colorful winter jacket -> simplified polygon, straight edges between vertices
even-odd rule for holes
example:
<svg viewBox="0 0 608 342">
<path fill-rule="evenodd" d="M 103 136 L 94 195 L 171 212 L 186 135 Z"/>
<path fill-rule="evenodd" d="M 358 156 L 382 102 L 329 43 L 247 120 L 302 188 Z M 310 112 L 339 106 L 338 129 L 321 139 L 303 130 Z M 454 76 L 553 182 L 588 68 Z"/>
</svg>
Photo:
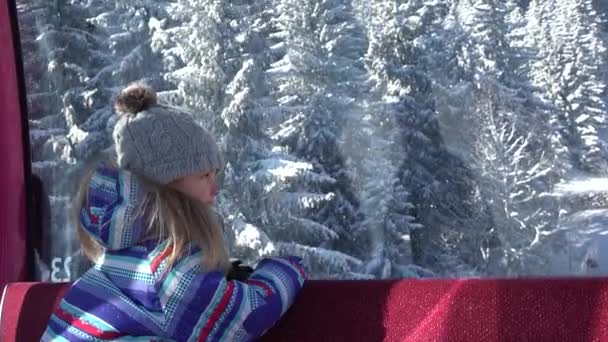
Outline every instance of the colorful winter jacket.
<svg viewBox="0 0 608 342">
<path fill-rule="evenodd" d="M 100 165 L 90 181 L 86 205 L 79 216 L 85 229 L 107 249 L 102 258 L 73 285 L 51 317 L 41 341 L 247 341 L 261 336 L 288 310 L 304 283 L 305 272 L 298 257 L 269 258 L 262 260 L 246 282 L 227 280 L 224 274 L 217 271 L 208 272 L 200 266 L 201 249 L 193 248 L 188 256 L 181 259 L 171 268 L 166 267 L 171 250 L 166 242 L 160 242 L 156 239 L 144 240 L 145 224 L 136 212 L 143 196 L 143 191 L 135 176 L 126 171 Z"/>
</svg>

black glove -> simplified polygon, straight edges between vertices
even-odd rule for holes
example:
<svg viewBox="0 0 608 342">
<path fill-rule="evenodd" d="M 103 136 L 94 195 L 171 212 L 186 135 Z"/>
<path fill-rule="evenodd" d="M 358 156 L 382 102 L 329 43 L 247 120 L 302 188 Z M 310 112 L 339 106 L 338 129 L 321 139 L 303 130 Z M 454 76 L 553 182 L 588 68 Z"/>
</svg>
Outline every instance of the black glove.
<svg viewBox="0 0 608 342">
<path fill-rule="evenodd" d="M 244 282 L 248 279 L 250 275 L 254 270 L 249 266 L 245 265 L 241 265 L 243 261 L 237 260 L 231 261 L 231 267 L 228 271 L 226 275 L 227 280 L 235 280 Z"/>
</svg>

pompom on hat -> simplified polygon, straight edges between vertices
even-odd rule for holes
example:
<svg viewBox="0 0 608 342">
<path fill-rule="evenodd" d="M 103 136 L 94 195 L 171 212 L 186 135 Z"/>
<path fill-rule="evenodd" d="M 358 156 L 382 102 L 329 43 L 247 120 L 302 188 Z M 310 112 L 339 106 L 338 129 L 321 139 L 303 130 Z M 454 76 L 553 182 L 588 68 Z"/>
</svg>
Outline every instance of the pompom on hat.
<svg viewBox="0 0 608 342">
<path fill-rule="evenodd" d="M 176 108 L 159 104 L 156 93 L 152 88 L 142 83 L 134 83 L 123 89 L 117 97 L 114 107 L 119 116 L 113 131 L 113 137 L 118 166 L 160 184 L 168 184 L 182 177 L 196 173 L 211 170 L 223 170 L 223 160 L 218 147 L 211 134 L 194 121 L 193 117 L 189 114 Z"/>
</svg>

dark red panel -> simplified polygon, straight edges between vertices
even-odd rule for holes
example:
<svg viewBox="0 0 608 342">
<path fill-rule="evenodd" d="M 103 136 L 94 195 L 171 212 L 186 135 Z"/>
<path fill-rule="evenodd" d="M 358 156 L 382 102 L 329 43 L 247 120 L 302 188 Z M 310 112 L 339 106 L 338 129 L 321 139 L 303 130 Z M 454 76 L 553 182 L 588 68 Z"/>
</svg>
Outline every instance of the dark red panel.
<svg viewBox="0 0 608 342">
<path fill-rule="evenodd" d="M 22 117 L 18 78 L 17 60 L 15 52 L 14 30 L 14 18 L 11 18 L 11 0 L 0 0 L 0 159 L 0 287 L 10 281 L 23 280 L 27 278 L 26 243 L 26 199 L 25 194 Z"/>
</svg>

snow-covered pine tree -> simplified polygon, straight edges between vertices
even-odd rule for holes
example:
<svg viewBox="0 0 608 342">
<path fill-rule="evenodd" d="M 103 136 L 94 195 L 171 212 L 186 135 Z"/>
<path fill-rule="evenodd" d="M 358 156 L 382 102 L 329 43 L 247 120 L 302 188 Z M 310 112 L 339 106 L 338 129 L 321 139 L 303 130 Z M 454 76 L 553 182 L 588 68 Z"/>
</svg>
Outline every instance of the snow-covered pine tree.
<svg viewBox="0 0 608 342">
<path fill-rule="evenodd" d="M 274 233 L 285 231 L 287 224 L 272 218 L 274 212 L 268 205 L 269 194 L 281 190 L 291 179 L 301 177 L 297 168 L 281 173 L 294 165 L 289 156 L 271 151 L 271 141 L 267 131 L 276 109 L 276 104 L 269 93 L 268 79 L 264 73 L 270 66 L 273 53 L 269 47 L 270 43 L 268 37 L 273 28 L 270 22 L 272 13 L 269 1 L 246 1 L 228 2 L 225 7 L 225 16 L 230 28 L 231 47 L 226 68 L 241 67 L 232 79 L 226 90 L 225 106 L 221 112 L 225 133 L 222 140 L 228 163 L 226 185 L 219 205 L 235 235 L 235 249 L 237 256 L 253 262 L 260 257 L 278 252 L 274 241 L 280 243 L 280 236 Z M 246 237 L 253 234 L 257 238 L 251 239 Z M 227 77 L 233 72 L 228 70 Z"/>
<path fill-rule="evenodd" d="M 164 58 L 166 63 L 172 64 L 175 69 L 166 75 L 166 79 L 175 85 L 177 89 L 171 99 L 175 104 L 184 106 L 192 110 L 200 121 L 215 133 L 221 126 L 219 115 L 224 105 L 225 89 L 229 80 L 225 71 L 225 51 L 230 40 L 225 40 L 226 22 L 223 3 L 215 1 L 201 0 L 187 1 L 183 0 L 176 3 L 170 10 L 171 20 L 177 23 L 173 26 L 158 33 L 155 40 L 157 48 L 170 47 L 170 51 L 166 51 Z"/>
<path fill-rule="evenodd" d="M 357 200 L 352 188 L 352 176 L 347 169 L 342 145 L 346 132 L 342 131 L 339 123 L 349 121 L 351 113 L 353 90 L 358 89 L 351 83 L 360 81 L 361 69 L 356 69 L 354 52 L 363 37 L 358 32 L 349 3 L 341 1 L 287 1 L 281 1 L 277 8 L 275 46 L 284 53 L 268 72 L 274 89 L 273 96 L 281 106 L 283 116 L 274 137 L 279 150 L 293 155 L 306 164 L 311 175 L 303 178 L 304 182 L 290 190 L 297 192 L 284 194 L 295 200 L 301 197 L 298 211 L 288 213 L 310 227 L 311 233 L 320 229 L 329 233 L 324 240 L 296 248 L 307 253 L 315 267 L 327 277 L 353 277 L 359 266 L 359 260 L 352 257 L 362 248 L 354 243 Z M 283 202 L 292 211 L 297 207 Z"/>
<path fill-rule="evenodd" d="M 514 276 L 524 274 L 541 272 L 555 252 L 552 249 L 551 236 L 559 233 L 556 218 L 555 205 L 551 205 L 548 191 L 552 189 L 549 182 L 554 163 L 541 152 L 539 156 L 532 144 L 534 135 L 539 133 L 532 131 L 519 131 L 516 121 L 519 117 L 514 113 L 509 113 L 509 97 L 502 98 L 496 86 L 486 85 L 484 91 L 480 93 L 475 115 L 478 129 L 478 138 L 473 149 L 474 165 L 479 175 L 479 196 L 489 210 L 492 226 L 487 235 L 496 241 L 494 245 L 481 248 L 487 263 L 484 270 L 486 274 Z"/>
<path fill-rule="evenodd" d="M 517 199 L 519 220 L 527 223 L 519 228 L 531 235 L 536 231 L 544 231 L 534 243 L 536 250 L 542 246 L 546 257 L 550 258 L 550 247 L 555 240 L 548 238 L 549 231 L 556 229 L 559 212 L 559 203 L 546 195 L 552 191 L 553 185 L 565 176 L 559 161 L 560 141 L 550 134 L 552 126 L 548 114 L 551 108 L 536 94 L 528 76 L 530 66 L 538 54 L 525 35 L 525 21 L 521 13 L 521 9 L 514 1 L 500 2 L 481 0 L 470 4 L 463 3 L 454 9 L 457 20 L 470 41 L 463 45 L 460 59 L 466 62 L 461 74 L 473 85 L 474 110 L 462 117 L 464 126 L 468 126 L 467 134 L 476 140 L 467 149 L 473 153 L 473 167 L 482 174 L 487 174 L 483 159 L 491 155 L 486 150 L 489 144 L 487 139 L 474 132 L 489 129 L 493 131 L 511 129 L 516 137 L 525 134 L 526 153 L 517 157 L 529 159 L 523 163 L 542 160 L 545 167 L 543 174 L 533 178 L 534 182 L 528 185 L 526 200 Z M 519 263 L 529 262 L 532 269 L 532 253 L 513 248 L 514 244 L 524 246 L 529 242 L 520 235 L 508 233 L 509 219 L 495 213 L 495 203 L 509 201 L 512 194 L 502 193 L 500 201 L 495 198 L 484 198 L 486 192 L 497 194 L 495 186 L 480 175 L 479 188 L 479 207 L 489 209 L 489 215 L 482 215 L 489 220 L 489 230 L 479 230 L 479 241 L 486 241 L 480 247 L 484 261 L 480 264 L 485 272 L 496 274 L 521 271 L 503 265 L 501 269 L 493 258 L 498 253 L 500 259 L 504 253 L 513 253 L 509 265 L 515 264 L 516 255 L 522 258 Z M 501 168 L 505 178 L 512 176 L 505 166 Z M 490 158 L 485 163 L 496 164 Z M 485 151 L 480 158 L 479 148 Z M 509 144 L 507 140 L 496 144 Z M 535 260 L 537 267 L 542 260 Z M 523 192 L 517 192 L 518 196 L 522 196 Z"/>
<path fill-rule="evenodd" d="M 576 171 L 597 175 L 605 172 L 606 149 L 600 137 L 601 132 L 606 128 L 606 83 L 602 76 L 602 71 L 606 64 L 606 44 L 601 38 L 600 32 L 601 18 L 593 8 L 592 1 L 574 0 L 562 2 L 550 1 L 546 2 L 532 1 L 529 15 L 533 30 L 536 34 L 536 40 L 544 61 L 535 65 L 533 76 L 537 85 L 543 89 L 544 94 L 556 107 L 553 120 L 557 125 L 568 150 L 571 163 Z"/>
<path fill-rule="evenodd" d="M 355 187 L 360 201 L 359 214 L 362 219 L 358 224 L 357 234 L 359 243 L 367 247 L 363 272 L 377 278 L 405 277 L 420 276 L 419 270 L 411 265 L 412 260 L 410 241 L 410 231 L 413 225 L 414 218 L 409 214 L 413 206 L 409 201 L 409 193 L 399 182 L 397 170 L 403 158 L 404 151 L 399 141 L 399 131 L 394 114 L 390 109 L 390 100 L 385 97 L 375 74 L 368 68 L 370 64 L 364 64 L 366 83 L 360 82 L 356 110 L 350 121 L 346 125 L 351 132 L 347 137 L 344 152 L 348 159 L 348 168 L 353 170 Z M 354 2 L 354 11 L 359 21 L 367 24 L 366 39 L 359 44 L 359 55 L 363 55 L 364 61 L 373 59 L 378 40 L 382 38 L 379 33 L 385 23 L 381 18 L 384 2 Z"/>
<path fill-rule="evenodd" d="M 264 164 L 259 161 L 268 159 L 269 149 L 269 138 L 264 131 L 265 116 L 263 108 L 256 97 L 256 93 L 263 91 L 264 87 L 264 81 L 260 66 L 253 58 L 244 61 L 241 69 L 235 76 L 227 88 L 226 95 L 229 102 L 221 114 L 227 132 L 223 139 L 226 160 L 227 164 L 225 172 L 226 179 L 219 206 L 226 219 L 226 223 L 236 236 L 234 251 L 238 257 L 250 263 L 259 257 L 275 251 L 274 246 L 266 232 L 270 229 L 264 199 L 265 188 L 272 182 L 267 178 L 254 176 Z M 260 238 L 266 241 L 264 248 L 259 248 Z M 246 238 L 254 233 L 257 238 Z"/>
<path fill-rule="evenodd" d="M 508 102 L 512 109 L 511 112 L 518 116 L 518 123 L 524 129 L 540 130 L 545 129 L 547 117 L 546 111 L 549 107 L 534 93 L 536 89 L 531 83 L 528 75 L 530 64 L 538 58 L 538 53 L 533 43 L 526 40 L 526 22 L 521 9 L 515 1 L 476 0 L 470 3 L 461 3 L 454 10 L 457 19 L 460 23 L 459 27 L 466 37 L 467 43 L 462 45 L 459 58 L 463 62 L 464 68 L 459 68 L 462 76 L 473 85 L 476 91 L 468 95 L 475 98 L 475 92 L 484 91 L 483 86 L 494 83 L 497 90 L 501 92 L 501 97 L 510 97 Z M 546 140 L 544 136 L 539 136 L 534 143 L 545 145 L 540 140 Z"/>
<path fill-rule="evenodd" d="M 431 75 L 426 67 L 438 51 L 434 49 L 434 38 L 439 32 L 441 23 L 447 12 L 446 4 L 432 1 L 410 1 L 406 2 L 374 2 L 377 23 L 369 26 L 374 28 L 367 57 L 368 68 L 381 95 L 385 113 L 378 115 L 386 115 L 396 123 L 397 130 L 394 148 L 402 150 L 395 176 L 403 190 L 409 193 L 408 200 L 414 207 L 407 213 L 415 219 L 415 225 L 411 226 L 411 241 L 414 263 L 441 273 L 464 263 L 454 246 L 454 239 L 467 228 L 458 223 L 470 216 L 468 203 L 471 192 L 468 171 L 462 162 L 445 148 L 438 121 L 431 85 Z"/>
<path fill-rule="evenodd" d="M 566 179 L 579 179 L 588 176 L 595 177 L 605 174 L 605 142 L 606 74 L 606 40 L 601 28 L 606 22 L 604 13 L 596 10 L 600 4 L 589 1 L 552 1 L 546 2 L 532 1 L 527 15 L 529 36 L 538 45 L 542 62 L 534 63 L 531 74 L 540 94 L 553 105 L 550 119 L 553 124 L 553 138 L 561 147 L 560 165 L 566 166 L 562 173 Z M 606 206 L 606 197 L 601 193 L 593 194 L 585 193 L 561 198 L 560 224 L 564 222 L 564 228 L 573 228 L 567 222 L 580 211 Z M 577 235 L 581 227 L 577 227 L 573 234 Z"/>
</svg>

